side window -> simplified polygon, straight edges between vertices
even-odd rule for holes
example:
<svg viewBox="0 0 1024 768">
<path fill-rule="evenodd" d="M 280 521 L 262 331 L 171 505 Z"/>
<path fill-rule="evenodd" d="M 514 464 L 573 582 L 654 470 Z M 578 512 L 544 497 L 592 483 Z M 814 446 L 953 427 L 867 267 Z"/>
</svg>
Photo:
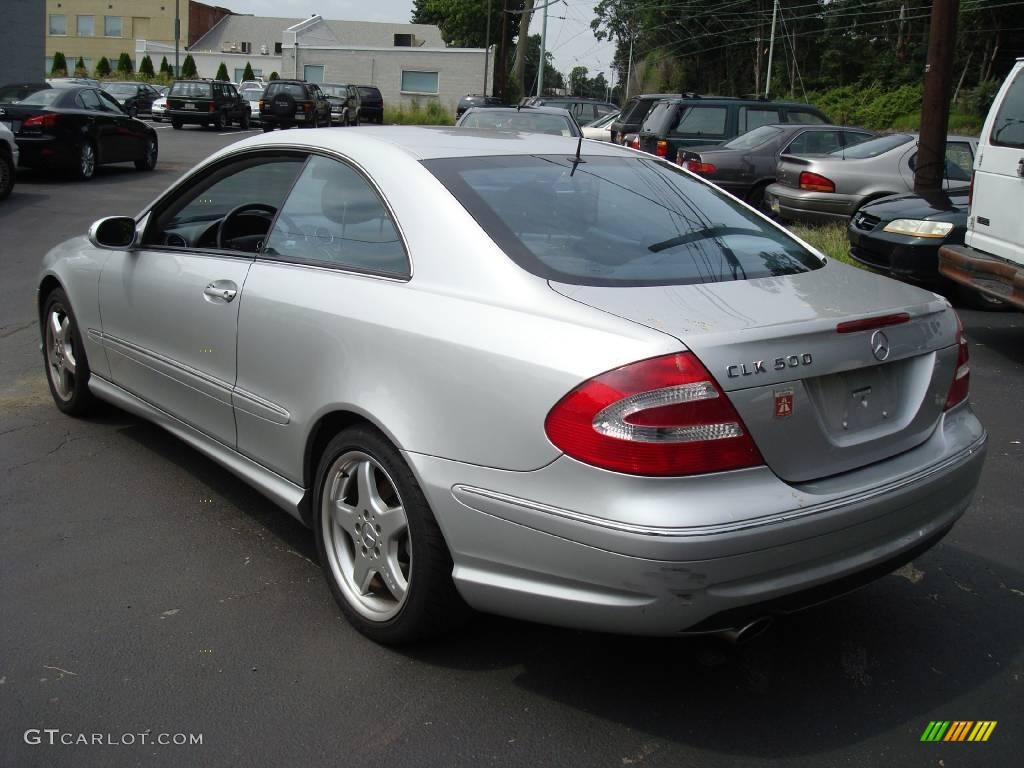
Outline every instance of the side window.
<svg viewBox="0 0 1024 768">
<path fill-rule="evenodd" d="M 117 114 L 125 114 L 119 103 L 110 95 L 103 91 L 100 90 L 95 92 L 100 102 L 100 108 L 104 111 Z"/>
<path fill-rule="evenodd" d="M 1024 148 L 1024 68 L 1018 73 L 1010 87 L 1007 91 L 994 121 L 990 141 L 994 145 L 1018 148 Z"/>
<path fill-rule="evenodd" d="M 795 138 L 783 152 L 797 155 L 812 154 L 825 154 L 840 149 L 842 145 L 840 137 L 840 131 L 834 130 L 824 130 L 820 131 L 805 131 Z"/>
<path fill-rule="evenodd" d="M 152 217 L 143 239 L 143 245 L 170 245 L 179 247 L 212 248 L 217 247 L 217 237 L 227 215 L 242 205 L 252 206 L 251 210 L 239 212 L 228 222 L 231 238 L 239 241 L 235 249 L 255 252 L 269 230 L 272 219 L 280 209 L 289 190 L 302 169 L 305 157 L 297 154 L 257 154 L 230 161 L 188 182 L 167 201 L 162 202 Z"/>
<path fill-rule="evenodd" d="M 400 237 L 388 211 L 376 192 L 362 176 L 351 167 L 336 160 L 315 156 L 310 160 L 287 200 L 271 234 L 264 252 L 267 256 L 316 262 L 339 267 L 398 276 L 407 276 L 410 270 L 407 256 Z"/>
<path fill-rule="evenodd" d="M 873 134 L 855 131 L 845 131 L 843 135 L 844 135 L 845 146 L 848 147 L 858 144 L 871 138 L 873 138 Z"/>
<path fill-rule="evenodd" d="M 826 124 L 826 120 L 817 114 L 806 110 L 788 110 L 788 123 L 815 125 L 820 124 Z"/>
<path fill-rule="evenodd" d="M 763 125 L 780 123 L 781 120 L 778 109 L 769 109 L 749 107 L 741 107 L 740 111 L 739 132 L 743 133 Z"/>
<path fill-rule="evenodd" d="M 720 137 L 725 135 L 726 127 L 727 107 L 698 107 L 694 106 L 682 110 L 679 120 L 672 133 L 677 135 L 694 136 L 703 136 Z"/>
<path fill-rule="evenodd" d="M 962 142 L 948 142 L 945 151 L 945 157 L 946 165 L 945 176 L 951 180 L 962 181 L 970 181 L 973 164 L 973 155 L 969 144 Z"/>
<path fill-rule="evenodd" d="M 104 111 L 95 90 L 81 90 L 77 96 L 77 99 L 84 109 L 95 111 Z"/>
</svg>

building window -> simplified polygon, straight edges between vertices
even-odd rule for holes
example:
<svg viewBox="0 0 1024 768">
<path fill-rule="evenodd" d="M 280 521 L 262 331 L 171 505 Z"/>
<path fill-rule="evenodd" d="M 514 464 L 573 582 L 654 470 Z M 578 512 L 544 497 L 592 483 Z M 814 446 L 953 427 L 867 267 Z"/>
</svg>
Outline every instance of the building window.
<svg viewBox="0 0 1024 768">
<path fill-rule="evenodd" d="M 109 37 L 122 37 L 122 29 L 123 25 L 121 16 L 104 16 L 104 36 Z"/>
<path fill-rule="evenodd" d="M 94 36 L 94 16 L 90 15 L 79 15 L 77 18 L 77 35 L 81 37 L 90 37 Z"/>
<path fill-rule="evenodd" d="M 282 43 L 280 42 L 275 42 L 274 46 L 274 50 L 275 54 L 279 54 L 278 55 L 282 53 Z"/>
<path fill-rule="evenodd" d="M 319 83 L 323 82 L 324 76 L 324 66 L 320 65 L 305 65 L 303 69 L 303 76 L 306 81 L 312 83 Z"/>
<path fill-rule="evenodd" d="M 246 54 L 251 53 L 251 42 L 240 42 L 240 48 L 241 52 Z"/>
<path fill-rule="evenodd" d="M 51 14 L 49 17 L 49 35 L 54 35 L 65 36 L 67 33 L 66 16 L 63 14 Z"/>
<path fill-rule="evenodd" d="M 414 35 L 410 34 L 394 34 L 394 47 L 412 47 L 414 43 Z"/>
<path fill-rule="evenodd" d="M 401 91 L 407 93 L 434 94 L 438 94 L 438 72 L 418 71 L 408 71 L 402 70 Z"/>
</svg>

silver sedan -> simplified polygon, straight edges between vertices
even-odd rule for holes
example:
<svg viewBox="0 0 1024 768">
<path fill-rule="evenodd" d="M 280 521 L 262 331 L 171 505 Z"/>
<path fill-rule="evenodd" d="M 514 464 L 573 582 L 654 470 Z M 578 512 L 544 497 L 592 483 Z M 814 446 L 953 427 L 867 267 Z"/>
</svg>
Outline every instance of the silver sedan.
<svg viewBox="0 0 1024 768">
<path fill-rule="evenodd" d="M 937 542 L 968 508 L 981 472 L 986 436 L 968 403 L 968 347 L 954 311 L 937 295 L 828 260 L 769 220 L 698 177 L 657 158 L 614 145 L 560 137 L 462 129 L 389 127 L 362 132 L 275 133 L 240 141 L 207 159 L 134 217 L 110 217 L 47 254 L 37 286 L 44 367 L 57 408 L 84 415 L 97 397 L 155 422 L 233 472 L 313 529 L 327 581 L 343 612 L 360 631 L 381 642 L 409 642 L 450 629 L 472 608 L 573 627 L 646 634 L 759 630 L 769 618 L 847 591 L 897 567 Z"/>
<path fill-rule="evenodd" d="M 889 195 L 913 191 L 917 152 L 917 134 L 898 133 L 878 137 L 850 147 L 819 155 L 781 155 L 776 171 L 776 182 L 765 189 L 765 200 L 772 212 L 784 220 L 815 224 L 839 221 L 844 222 L 866 203 Z M 944 183 L 951 186 L 961 186 L 969 181 L 977 144 L 977 137 L 949 136 L 946 145 Z"/>
</svg>

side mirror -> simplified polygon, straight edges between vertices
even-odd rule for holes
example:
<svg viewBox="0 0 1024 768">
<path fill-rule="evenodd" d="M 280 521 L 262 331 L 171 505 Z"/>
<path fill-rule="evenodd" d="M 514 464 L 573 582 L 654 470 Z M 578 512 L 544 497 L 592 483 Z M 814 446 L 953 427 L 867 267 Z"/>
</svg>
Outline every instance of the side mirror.
<svg viewBox="0 0 1024 768">
<path fill-rule="evenodd" d="M 137 234 L 135 218 L 120 216 L 115 216 L 100 219 L 91 226 L 88 233 L 89 240 L 95 246 L 106 249 L 129 250 L 135 245 Z"/>
</svg>

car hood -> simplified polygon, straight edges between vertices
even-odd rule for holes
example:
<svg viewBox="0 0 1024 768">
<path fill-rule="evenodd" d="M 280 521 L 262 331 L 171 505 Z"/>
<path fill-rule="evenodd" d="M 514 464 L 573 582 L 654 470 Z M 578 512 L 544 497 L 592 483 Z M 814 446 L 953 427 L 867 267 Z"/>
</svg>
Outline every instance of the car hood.
<svg viewBox="0 0 1024 768">
<path fill-rule="evenodd" d="M 861 210 L 884 221 L 889 221 L 899 218 L 922 220 L 944 221 L 965 225 L 968 212 L 968 189 L 964 187 L 922 195 L 912 193 L 890 196 L 865 205 Z"/>
</svg>

